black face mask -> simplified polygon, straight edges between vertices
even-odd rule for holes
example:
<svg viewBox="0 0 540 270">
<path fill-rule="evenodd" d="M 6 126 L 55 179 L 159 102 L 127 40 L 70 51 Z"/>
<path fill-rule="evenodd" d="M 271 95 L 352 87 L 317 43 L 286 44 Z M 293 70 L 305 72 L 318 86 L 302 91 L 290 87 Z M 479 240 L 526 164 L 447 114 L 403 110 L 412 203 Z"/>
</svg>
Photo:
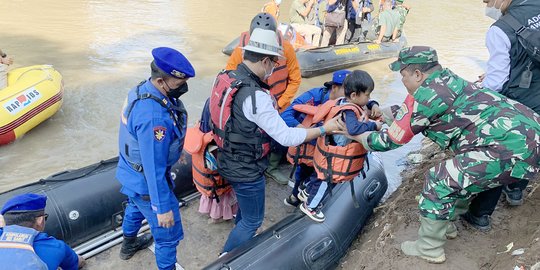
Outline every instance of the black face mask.
<svg viewBox="0 0 540 270">
<path fill-rule="evenodd" d="M 168 84 L 164 81 L 167 86 L 170 90 L 166 93 L 169 98 L 173 98 L 177 99 L 184 94 L 188 92 L 188 86 L 187 82 L 186 82 L 177 88 L 171 89 Z"/>
</svg>

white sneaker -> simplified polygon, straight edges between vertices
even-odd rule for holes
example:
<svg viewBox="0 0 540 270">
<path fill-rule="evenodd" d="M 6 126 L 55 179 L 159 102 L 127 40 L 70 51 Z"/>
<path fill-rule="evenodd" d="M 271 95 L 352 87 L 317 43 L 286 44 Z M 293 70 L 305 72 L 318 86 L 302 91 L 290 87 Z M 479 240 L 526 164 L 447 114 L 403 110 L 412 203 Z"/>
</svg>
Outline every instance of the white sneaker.
<svg viewBox="0 0 540 270">
<path fill-rule="evenodd" d="M 306 203 L 302 203 L 300 206 L 300 210 L 313 220 L 317 222 L 324 222 L 325 218 L 324 213 L 319 209 L 321 208 L 312 209 L 308 207 L 307 207 Z"/>
</svg>

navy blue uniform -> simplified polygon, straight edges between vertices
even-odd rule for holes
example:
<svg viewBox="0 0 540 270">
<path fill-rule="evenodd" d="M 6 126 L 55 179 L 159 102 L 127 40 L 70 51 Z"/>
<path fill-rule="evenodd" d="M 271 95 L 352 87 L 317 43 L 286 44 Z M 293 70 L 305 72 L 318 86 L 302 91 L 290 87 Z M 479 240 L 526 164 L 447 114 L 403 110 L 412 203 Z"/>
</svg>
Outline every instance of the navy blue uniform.
<svg viewBox="0 0 540 270">
<path fill-rule="evenodd" d="M 35 252 L 42 261 L 47 265 L 48 269 L 58 269 L 58 266 L 64 270 L 74 270 L 78 269 L 78 263 L 79 263 L 77 254 L 65 243 L 41 231 L 34 239 L 33 247 Z M 8 262 L 2 262 L 1 265 L 9 265 Z M 0 236 L 3 232 L 3 229 L 0 227 Z"/>
<path fill-rule="evenodd" d="M 169 98 L 162 94 L 149 80 L 130 91 L 122 112 L 119 137 L 120 156 L 116 176 L 122 185 L 121 192 L 129 197 L 123 224 L 124 236 L 136 236 L 142 221 L 145 217 L 149 223 L 155 242 L 155 249 L 157 264 L 160 269 L 170 269 L 176 262 L 176 248 L 179 242 L 183 237 L 183 232 L 177 198 L 172 191 L 174 183 L 170 178 L 170 168 L 180 157 L 186 132 L 187 117 L 181 101 Z M 170 229 L 158 226 L 157 214 L 163 214 L 172 210 L 175 223 Z M 137 97 L 150 95 L 158 99 L 146 98 L 137 100 Z M 183 110 L 175 110 L 179 108 Z"/>
<path fill-rule="evenodd" d="M 324 103 L 329 100 L 330 89 L 326 87 L 320 87 L 311 89 L 305 92 L 292 101 L 291 105 L 281 114 L 282 118 L 289 127 L 295 127 L 299 125 L 305 119 L 306 115 L 293 109 L 293 105 L 305 104 L 310 105 L 317 106 Z M 296 197 L 298 196 L 298 187 L 303 183 L 307 184 L 307 180 L 315 173 L 314 168 L 303 164 L 299 164 L 301 165 L 296 168 L 295 175 L 295 185 L 293 188 L 292 194 Z M 309 143 L 316 144 L 316 139 Z"/>
</svg>

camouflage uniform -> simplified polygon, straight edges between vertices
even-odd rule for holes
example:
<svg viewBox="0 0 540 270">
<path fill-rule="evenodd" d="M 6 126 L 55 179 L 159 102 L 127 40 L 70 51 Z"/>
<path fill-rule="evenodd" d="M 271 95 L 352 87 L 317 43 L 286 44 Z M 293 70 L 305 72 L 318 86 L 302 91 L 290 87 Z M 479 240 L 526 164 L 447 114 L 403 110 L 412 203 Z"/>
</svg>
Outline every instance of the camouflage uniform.
<svg viewBox="0 0 540 270">
<path fill-rule="evenodd" d="M 396 5 L 394 9 L 399 13 L 399 20 L 398 29 L 400 33 L 400 36 L 403 31 L 403 27 L 406 20 L 406 16 L 408 15 L 409 10 L 400 4 L 401 5 Z"/>
<path fill-rule="evenodd" d="M 442 148 L 452 150 L 456 156 L 434 166 L 425 175 L 425 182 L 420 196 L 419 207 L 422 216 L 432 219 L 442 220 L 453 219 L 456 199 L 469 199 L 471 195 L 491 188 L 525 179 L 532 180 L 534 174 L 540 172 L 540 116 L 527 107 L 488 89 L 482 89 L 463 79 L 447 69 L 441 69 L 432 73 L 414 93 L 410 95 L 400 108 L 393 107 L 395 118 L 389 129 L 371 133 L 362 139 L 365 146 L 374 151 L 385 151 L 397 148 L 406 143 L 416 134 L 421 133 L 432 140 Z M 402 49 L 398 60 L 390 65 L 391 70 L 399 71 L 409 64 L 437 63 L 436 51 L 430 47 L 417 46 Z"/>
</svg>

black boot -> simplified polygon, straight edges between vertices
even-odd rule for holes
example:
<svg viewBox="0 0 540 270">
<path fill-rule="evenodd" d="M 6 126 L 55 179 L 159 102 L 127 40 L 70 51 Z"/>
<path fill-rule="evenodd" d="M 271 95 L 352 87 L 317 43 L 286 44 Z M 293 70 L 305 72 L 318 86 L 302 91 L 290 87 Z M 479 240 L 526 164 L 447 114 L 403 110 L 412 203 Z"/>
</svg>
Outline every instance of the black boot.
<svg viewBox="0 0 540 270">
<path fill-rule="evenodd" d="M 467 212 L 466 214 L 460 215 L 462 219 L 475 228 L 483 232 L 487 232 L 487 231 L 491 230 L 491 224 L 490 217 L 487 215 L 476 216 L 471 213 L 472 212 Z"/>
<path fill-rule="evenodd" d="M 128 237 L 124 236 L 124 238 L 120 252 L 120 258 L 123 260 L 128 260 L 138 251 L 144 249 L 148 247 L 152 244 L 153 240 L 153 238 L 151 234 L 147 233 L 139 237 Z"/>
</svg>

